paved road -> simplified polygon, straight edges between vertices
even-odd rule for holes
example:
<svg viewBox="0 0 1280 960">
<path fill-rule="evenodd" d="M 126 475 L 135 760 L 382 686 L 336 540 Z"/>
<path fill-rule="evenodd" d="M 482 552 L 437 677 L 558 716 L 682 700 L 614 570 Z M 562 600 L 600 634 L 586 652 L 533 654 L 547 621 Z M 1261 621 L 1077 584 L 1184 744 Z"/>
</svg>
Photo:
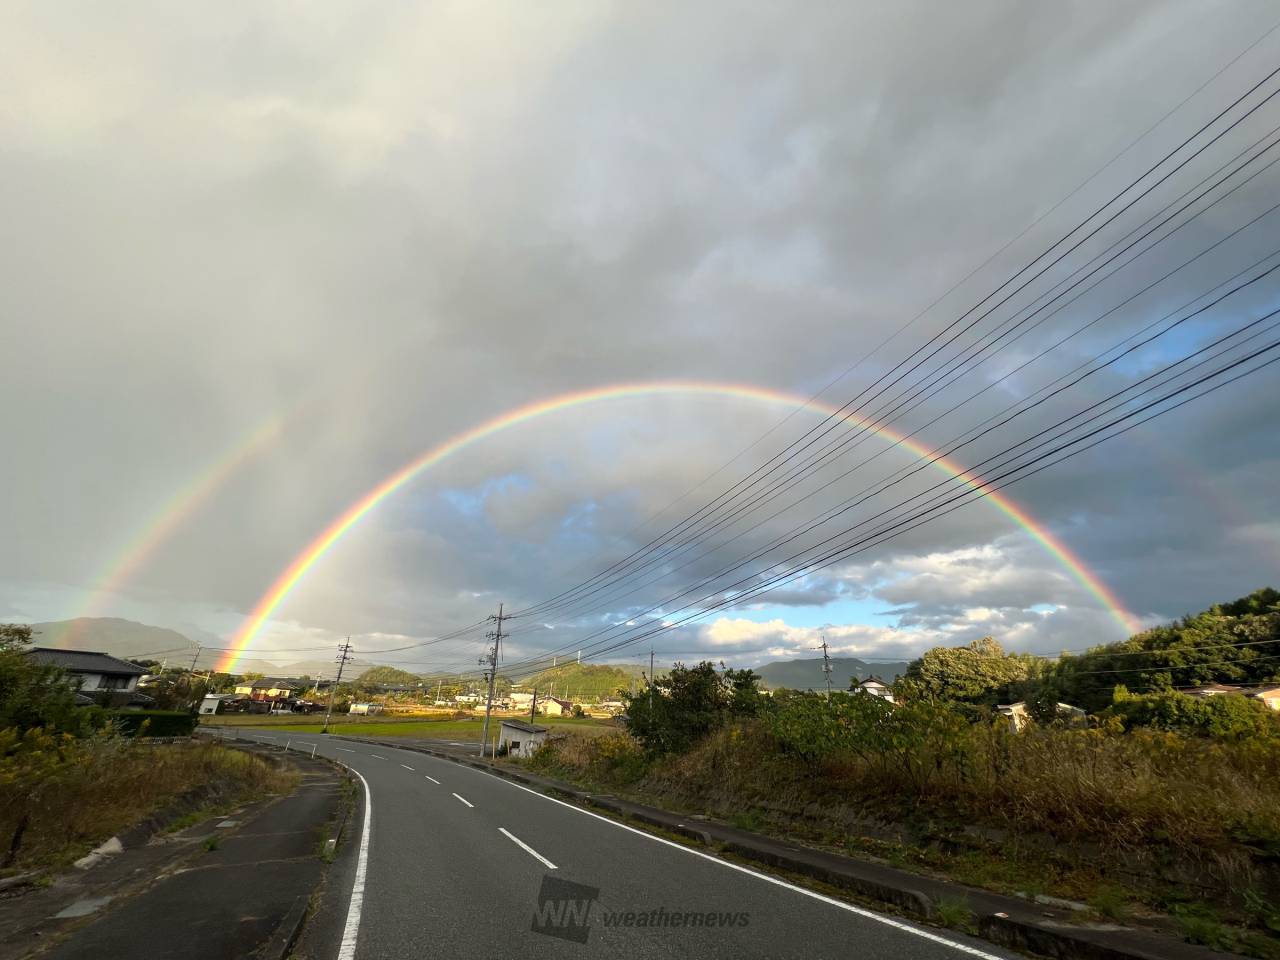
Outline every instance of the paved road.
<svg viewBox="0 0 1280 960">
<path fill-rule="evenodd" d="M 959 960 L 964 957 L 1009 958 L 1018 956 L 981 941 L 909 923 L 833 900 L 620 824 L 479 770 L 407 750 L 305 735 L 293 740 L 292 747 L 339 760 L 358 774 L 367 789 L 362 817 L 350 834 L 357 845 L 352 890 L 341 899 L 344 922 L 333 922 L 332 959 L 356 960 L 447 955 L 493 958 L 554 955 L 571 957 L 822 958 L 855 957 L 861 960 Z M 239 735 L 283 746 L 289 737 L 284 731 L 239 729 Z M 531 930 L 540 910 L 544 933 Z"/>
</svg>

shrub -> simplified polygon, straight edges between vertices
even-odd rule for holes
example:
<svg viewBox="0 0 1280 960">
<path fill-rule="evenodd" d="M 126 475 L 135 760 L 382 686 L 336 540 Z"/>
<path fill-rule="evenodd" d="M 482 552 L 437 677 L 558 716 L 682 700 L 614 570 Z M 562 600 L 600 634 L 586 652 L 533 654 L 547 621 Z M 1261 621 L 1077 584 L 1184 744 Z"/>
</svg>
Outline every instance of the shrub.
<svg viewBox="0 0 1280 960">
<path fill-rule="evenodd" d="M 628 730 L 653 755 L 683 751 L 731 718 L 753 716 L 764 710 L 766 698 L 757 690 L 758 677 L 750 670 L 728 669 L 718 672 L 711 662 L 705 661 L 693 667 L 677 663 L 668 674 L 651 689 L 624 696 Z"/>
<path fill-rule="evenodd" d="M 188 736 L 192 734 L 198 722 L 198 716 L 182 711 L 135 710 L 106 711 L 106 717 L 113 722 L 122 734 L 129 736 L 174 737 Z"/>
<path fill-rule="evenodd" d="M 1173 691 L 1142 695 L 1129 694 L 1122 686 L 1114 691 L 1111 713 L 1121 717 L 1127 726 L 1142 726 L 1193 735 L 1235 740 L 1280 735 L 1280 720 L 1263 703 L 1238 695 L 1218 695 L 1206 697 L 1194 697 Z"/>
</svg>

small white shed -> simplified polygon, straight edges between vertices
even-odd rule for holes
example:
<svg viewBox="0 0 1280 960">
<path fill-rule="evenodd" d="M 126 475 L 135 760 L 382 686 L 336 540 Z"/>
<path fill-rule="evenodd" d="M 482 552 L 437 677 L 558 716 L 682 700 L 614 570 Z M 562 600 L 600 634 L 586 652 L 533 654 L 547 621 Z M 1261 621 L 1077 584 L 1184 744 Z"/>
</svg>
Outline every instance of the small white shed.
<svg viewBox="0 0 1280 960">
<path fill-rule="evenodd" d="M 545 740 L 548 732 L 548 728 L 513 719 L 504 719 L 501 723 L 499 739 L 499 752 L 505 747 L 508 756 L 525 758 L 530 757 Z"/>
</svg>

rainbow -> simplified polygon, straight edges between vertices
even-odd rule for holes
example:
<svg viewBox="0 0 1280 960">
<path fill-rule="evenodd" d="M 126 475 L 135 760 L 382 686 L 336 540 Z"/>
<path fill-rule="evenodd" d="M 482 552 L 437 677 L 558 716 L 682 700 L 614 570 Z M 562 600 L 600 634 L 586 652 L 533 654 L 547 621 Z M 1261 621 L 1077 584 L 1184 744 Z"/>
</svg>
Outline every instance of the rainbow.
<svg viewBox="0 0 1280 960">
<path fill-rule="evenodd" d="M 933 457 L 929 448 L 887 427 L 871 427 L 862 417 L 841 413 L 836 407 L 778 390 L 730 383 L 668 381 L 620 384 L 562 394 L 528 404 L 493 417 L 438 444 L 390 475 L 352 504 L 292 560 L 254 607 L 217 665 L 217 670 L 230 673 L 275 611 L 311 568 L 354 526 L 381 503 L 425 471 L 466 447 L 506 430 L 559 411 L 604 401 L 669 394 L 713 395 L 811 409 L 826 416 L 837 416 L 849 423 L 862 426 L 920 456 Z M 985 498 L 1022 527 L 1100 602 L 1127 634 L 1140 629 L 1114 593 L 1062 542 L 1041 526 L 1005 494 L 989 490 Z M 983 489 L 981 482 L 964 477 L 965 469 L 947 460 L 938 458 L 933 465 L 977 489 Z"/>
<path fill-rule="evenodd" d="M 270 417 L 243 439 L 236 442 L 211 461 L 142 523 L 122 548 L 97 573 L 83 603 L 68 619 L 99 617 L 109 599 L 148 562 L 162 544 L 243 465 L 264 450 L 279 437 L 290 414 L 282 413 Z M 72 627 L 65 642 L 74 639 L 76 628 Z"/>
</svg>

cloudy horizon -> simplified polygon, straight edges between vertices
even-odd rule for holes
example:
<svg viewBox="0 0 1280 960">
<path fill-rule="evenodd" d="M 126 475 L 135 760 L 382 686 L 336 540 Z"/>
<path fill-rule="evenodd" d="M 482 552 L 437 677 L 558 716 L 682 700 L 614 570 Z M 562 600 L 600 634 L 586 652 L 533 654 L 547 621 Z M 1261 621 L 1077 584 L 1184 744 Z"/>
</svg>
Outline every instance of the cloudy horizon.
<svg viewBox="0 0 1280 960">
<path fill-rule="evenodd" d="M 607 569 L 823 423 L 824 411 L 856 398 L 1273 69 L 1280 41 L 1271 4 L 1186 2 L 789 6 L 558 4 L 318 6 L 12 5 L 3 12 L 6 92 L 0 112 L 0 168 L 7 212 L 0 341 L 10 362 L 0 388 L 4 450 L 0 622 L 110 615 L 175 629 L 210 648 L 229 646 L 275 583 L 326 529 L 408 463 L 511 412 L 585 390 L 602 392 L 462 442 L 376 503 L 313 563 L 254 634 L 244 656 L 281 663 L 321 658 L 348 634 L 361 658 L 420 671 L 475 670 L 485 627 L 429 644 L 496 611 L 527 609 Z M 600 658 L 716 659 L 738 666 L 813 655 L 824 634 L 835 655 L 894 660 L 993 634 L 1008 649 L 1050 654 L 1123 638 L 1122 616 L 1149 626 L 1280 582 L 1280 393 L 1276 365 L 1008 487 L 1006 509 L 989 496 L 740 602 L 707 606 L 741 576 L 761 578 L 835 529 L 778 546 L 798 526 L 912 467 L 918 449 L 935 450 L 1187 303 L 1280 261 L 1279 169 L 1256 164 L 1189 212 L 1176 233 L 931 395 L 795 488 L 608 590 L 512 621 L 512 662 L 674 624 Z M 1276 307 L 1280 281 L 1268 273 L 1208 312 L 954 455 L 967 468 Z M 1264 105 L 1025 295 L 1026 309 L 1146 218 L 1280 127 L 1280 99 Z M 948 477 L 931 466 L 842 517 L 858 523 Z M 707 616 L 676 625 L 695 600 Z M 853 409 L 876 418 L 879 394 Z M 756 549 L 758 563 L 721 576 Z"/>
</svg>

